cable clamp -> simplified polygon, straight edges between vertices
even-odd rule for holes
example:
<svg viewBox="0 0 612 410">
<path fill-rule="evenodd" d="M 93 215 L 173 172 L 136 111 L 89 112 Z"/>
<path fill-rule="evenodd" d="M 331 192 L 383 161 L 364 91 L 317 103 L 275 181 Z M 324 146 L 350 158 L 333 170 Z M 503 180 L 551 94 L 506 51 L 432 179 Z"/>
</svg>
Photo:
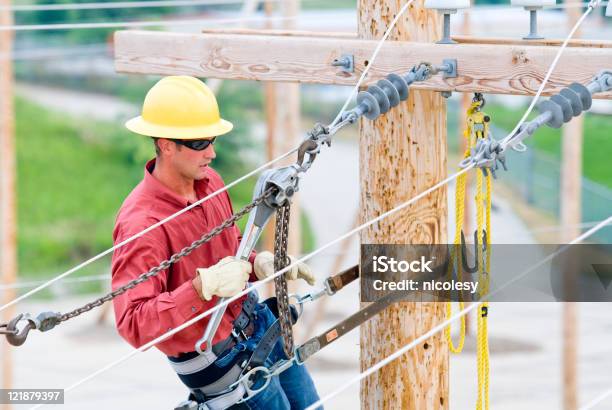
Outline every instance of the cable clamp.
<svg viewBox="0 0 612 410">
<path fill-rule="evenodd" d="M 469 166 L 474 166 L 481 169 L 486 176 L 489 171 L 495 179 L 496 175 L 495 171 L 499 169 L 499 164 L 501 164 L 504 170 L 508 171 L 505 160 L 505 154 L 503 149 L 499 142 L 488 138 L 484 138 L 477 141 L 476 147 L 472 148 L 471 155 L 460 162 L 458 167 L 465 168 Z"/>
<path fill-rule="evenodd" d="M 599 92 L 604 92 L 609 91 L 612 87 L 612 70 L 602 70 L 595 76 L 591 82 L 597 84 L 599 88 Z"/>
</svg>

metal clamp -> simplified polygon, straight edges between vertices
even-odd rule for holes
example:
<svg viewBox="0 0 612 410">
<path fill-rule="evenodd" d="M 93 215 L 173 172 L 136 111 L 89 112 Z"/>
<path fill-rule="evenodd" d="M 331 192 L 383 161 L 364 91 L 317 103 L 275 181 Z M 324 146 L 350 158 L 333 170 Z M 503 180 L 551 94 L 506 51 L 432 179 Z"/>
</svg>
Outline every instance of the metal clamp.
<svg viewBox="0 0 612 410">
<path fill-rule="evenodd" d="M 460 168 L 465 168 L 471 165 L 482 169 L 485 175 L 488 169 L 494 177 L 496 176 L 495 171 L 499 168 L 498 163 L 500 163 L 505 170 L 507 170 L 504 153 L 499 142 L 492 139 L 484 138 L 478 140 L 476 147 L 472 149 L 470 157 L 464 159 L 459 164 Z"/>
<path fill-rule="evenodd" d="M 599 92 L 604 92 L 609 91 L 612 87 L 612 70 L 602 70 L 592 80 L 588 87 L 592 93 Z M 596 87 L 590 85 L 592 84 L 596 84 Z M 596 88 L 595 90 L 591 90 L 591 88 Z"/>
<path fill-rule="evenodd" d="M 236 403 L 241 403 L 246 401 L 260 392 L 267 388 L 272 378 L 273 377 L 285 371 L 295 363 L 295 358 L 287 360 L 281 360 L 275 363 L 269 368 L 262 366 L 258 366 L 251 369 L 245 373 L 235 382 L 228 387 L 228 390 L 232 390 L 241 385 L 243 386 L 247 394 L 240 400 Z M 264 384 L 254 389 L 252 388 L 255 384 L 255 380 L 251 379 L 259 373 L 263 373 Z"/>
</svg>

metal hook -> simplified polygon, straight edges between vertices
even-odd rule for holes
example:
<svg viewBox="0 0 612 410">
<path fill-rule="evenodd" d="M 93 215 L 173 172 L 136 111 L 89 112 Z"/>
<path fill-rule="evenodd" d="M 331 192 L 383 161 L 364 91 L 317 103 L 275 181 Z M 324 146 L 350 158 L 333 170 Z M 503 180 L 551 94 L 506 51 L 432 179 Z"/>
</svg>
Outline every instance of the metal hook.
<svg viewBox="0 0 612 410">
<path fill-rule="evenodd" d="M 29 331 L 36 328 L 36 324 L 30 319 L 28 314 L 24 319 L 24 314 L 20 314 L 7 323 L 9 324 L 4 324 L 0 325 L 0 328 L 5 326 L 6 330 L 4 331 L 0 330 L 0 334 L 5 334 L 7 340 L 11 345 L 16 346 L 20 346 L 25 342 L 28 335 Z M 27 323 L 22 330 L 17 330 L 17 325 L 22 319 L 27 321 Z"/>
<path fill-rule="evenodd" d="M 461 230 L 461 246 L 462 266 L 464 271 L 468 273 L 477 273 L 479 266 L 479 262 L 477 258 L 478 252 L 478 232 L 477 229 L 474 233 L 474 265 L 470 267 L 468 263 L 467 252 L 467 247 L 464 234 Z M 483 254 L 487 249 L 487 235 L 486 230 L 483 230 L 483 236 L 482 240 Z"/>
</svg>

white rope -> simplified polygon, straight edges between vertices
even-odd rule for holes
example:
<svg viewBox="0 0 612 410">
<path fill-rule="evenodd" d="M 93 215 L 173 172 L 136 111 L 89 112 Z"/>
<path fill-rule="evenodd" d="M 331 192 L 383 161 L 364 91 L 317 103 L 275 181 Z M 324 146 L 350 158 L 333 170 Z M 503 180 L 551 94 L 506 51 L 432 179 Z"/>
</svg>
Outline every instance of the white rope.
<svg viewBox="0 0 612 410">
<path fill-rule="evenodd" d="M 52 284 L 107 255 L 158 227 L 188 211 L 193 208 L 226 191 L 241 182 L 263 170 L 269 166 L 287 157 L 297 151 L 297 147 L 290 151 L 268 162 L 234 181 L 192 204 L 173 214 L 151 226 L 117 244 L 103 252 L 89 259 L 61 274 L 30 291 L 10 302 L 0 307 L 1 311 L 38 292 L 46 288 Z"/>
<path fill-rule="evenodd" d="M 175 328 L 163 334 L 126 355 L 82 379 L 65 388 L 65 392 L 70 391 L 86 382 L 128 360 L 139 352 L 146 350 L 206 317 L 237 300 L 251 291 L 256 289 L 271 281 L 301 263 L 305 261 L 364 229 L 397 212 L 402 210 L 440 188 L 464 173 L 471 169 L 474 165 L 470 165 L 460 171 L 429 188 L 407 201 L 388 211 L 353 229 L 301 258 L 295 260 L 294 262 L 270 276 L 253 284 L 249 287 L 232 297 L 222 302 Z M 40 408 L 44 403 L 31 408 L 34 409 Z"/>
<path fill-rule="evenodd" d="M 567 9 L 572 8 L 584 8 L 588 6 L 592 2 L 582 2 L 580 3 L 558 3 L 554 5 L 546 6 L 541 7 L 545 10 Z M 509 3 L 503 3 L 505 4 L 485 5 L 477 5 L 471 8 L 475 10 L 503 10 L 511 8 L 516 9 L 523 9 L 523 6 L 514 6 Z M 599 4 L 603 6 L 608 5 L 608 1 L 603 1 Z M 471 9 L 467 9 L 468 11 Z"/>
<path fill-rule="evenodd" d="M 130 1 L 108 2 L 74 3 L 52 4 L 28 4 L 22 5 L 0 6 L 0 10 L 9 10 L 14 12 L 31 11 L 49 11 L 72 10 L 89 10 L 112 9 L 145 8 L 172 7 L 214 5 L 225 5 L 242 4 L 245 0 L 161 0 L 157 1 Z M 285 0 L 265 0 L 276 2 Z"/>
<path fill-rule="evenodd" d="M 0 283 L 0 291 L 15 289 L 31 288 L 47 282 L 42 280 L 40 281 L 27 281 L 17 282 L 12 284 Z M 67 279 L 61 283 L 77 283 L 86 282 L 107 280 L 112 277 L 108 274 L 102 275 L 95 275 L 77 278 Z"/>
<path fill-rule="evenodd" d="M 589 5 L 587 9 L 573 27 L 561 46 L 558 51 L 547 73 L 536 94 L 524 115 L 516 126 L 501 142 L 504 147 L 506 144 L 519 129 L 533 109 L 540 97 L 543 91 L 563 52 L 576 31 L 585 19 L 598 4 L 600 0 L 593 0 Z"/>
<path fill-rule="evenodd" d="M 29 25 L 7 25 L 0 26 L 0 31 L 35 31 L 58 30 L 85 29 L 114 28 L 129 28 L 167 26 L 214 25 L 229 24 L 247 22 L 257 22 L 294 20 L 297 17 L 271 16 L 273 17 L 262 16 L 258 17 L 249 17 L 226 19 L 206 19 L 184 20 L 143 21 L 115 22 L 70 23 L 49 24 Z"/>
<path fill-rule="evenodd" d="M 424 334 L 400 348 L 392 354 L 383 359 L 320 399 L 305 410 L 314 410 L 352 385 L 362 380 L 380 369 L 431 337 L 438 333 L 458 319 L 480 306 L 483 302 L 471 303 L 470 305 L 434 327 Z M 612 215 L 608 218 L 553 253 L 514 278 L 487 296 L 491 297 L 553 258 L 558 254 L 566 250 L 568 246 L 579 243 L 612 222 Z M 608 393 L 612 394 L 612 390 Z"/>
<path fill-rule="evenodd" d="M 404 13 L 410 5 L 414 0 L 409 0 L 400 10 L 392 21 L 379 42 L 372 55 L 369 61 L 369 63 L 364 70 L 355 86 L 353 88 L 351 92 L 338 114 L 332 122 L 333 125 L 338 121 L 346 109 L 353 97 L 357 92 L 361 84 L 364 80 L 366 76 L 373 64 L 383 44 L 386 40 L 399 19 Z"/>
<path fill-rule="evenodd" d="M 569 224 L 564 226 L 562 225 L 558 225 L 542 226 L 527 230 L 527 233 L 537 233 L 558 232 L 566 230 L 575 228 L 582 229 L 591 227 L 597 225 L 602 221 L 594 221 L 592 222 L 584 222 L 576 224 Z M 496 238 L 499 238 L 499 236 L 505 237 L 507 235 L 501 234 L 503 235 L 496 235 Z M 511 232 L 505 232 L 505 234 L 510 235 L 515 235 Z"/>
<path fill-rule="evenodd" d="M 606 391 L 589 402 L 583 406 L 578 409 L 581 410 L 588 410 L 592 409 L 597 405 L 601 403 L 610 396 L 612 395 L 612 389 Z"/>
</svg>

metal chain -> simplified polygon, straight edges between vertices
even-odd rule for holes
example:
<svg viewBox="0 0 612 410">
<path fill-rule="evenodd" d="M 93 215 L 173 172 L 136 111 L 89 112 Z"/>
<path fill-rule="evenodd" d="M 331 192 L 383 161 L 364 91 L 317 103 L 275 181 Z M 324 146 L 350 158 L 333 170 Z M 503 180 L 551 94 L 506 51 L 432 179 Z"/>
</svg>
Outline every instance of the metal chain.
<svg viewBox="0 0 612 410">
<path fill-rule="evenodd" d="M 59 319 L 59 323 L 73 318 L 100 306 L 105 303 L 124 293 L 169 267 L 202 245 L 208 242 L 221 233 L 225 229 L 230 227 L 239 219 L 250 212 L 254 208 L 260 204 L 269 196 L 273 193 L 274 188 L 270 188 L 260 196 L 256 198 L 250 203 L 216 227 L 191 244 L 172 256 L 168 259 L 163 261 L 157 266 L 142 274 L 137 278 L 109 293 L 87 304 L 72 311 L 62 314 Z"/>
<path fill-rule="evenodd" d="M 294 343 L 292 329 L 292 320 L 290 308 L 286 275 L 280 275 L 275 278 L 275 288 L 281 333 L 283 341 L 283 348 L 287 358 L 291 359 L 294 354 Z M 291 263 L 287 254 L 290 212 L 290 204 L 287 200 L 286 204 L 277 209 L 275 229 L 274 258 L 274 268 L 277 272 L 287 266 Z"/>
</svg>

